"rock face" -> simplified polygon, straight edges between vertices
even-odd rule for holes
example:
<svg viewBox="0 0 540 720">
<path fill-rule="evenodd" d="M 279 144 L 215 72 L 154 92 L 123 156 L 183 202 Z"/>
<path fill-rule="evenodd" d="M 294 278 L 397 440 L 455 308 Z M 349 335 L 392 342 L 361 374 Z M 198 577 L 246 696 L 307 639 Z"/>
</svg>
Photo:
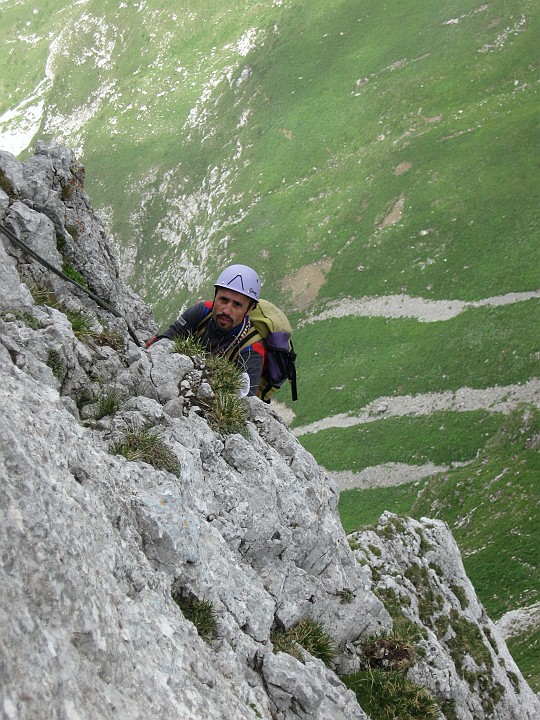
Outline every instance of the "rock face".
<svg viewBox="0 0 540 720">
<path fill-rule="evenodd" d="M 100 308 L 81 290 L 60 279 L 3 236 L 0 246 L 0 359 L 2 410 L 0 417 L 1 524 L 0 609 L 0 701 L 4 718 L 172 718 L 216 720 L 317 718 L 337 720 L 369 718 L 338 676 L 363 667 L 362 641 L 391 630 L 401 612 L 420 630 L 418 661 L 407 671 L 412 680 L 433 690 L 447 718 L 538 718 L 540 707 L 482 609 L 463 570 L 459 553 L 446 527 L 435 521 L 416 523 L 384 515 L 378 530 L 354 535 L 352 551 L 337 515 L 337 489 L 270 407 L 253 398 L 248 400 L 247 435 L 223 435 L 210 428 L 203 409 L 211 393 L 198 360 L 171 352 L 172 343 L 161 342 L 144 351 L 130 339 L 124 321 Z M 151 310 L 123 284 L 115 257 L 83 189 L 84 172 L 69 150 L 55 145 L 38 147 L 36 155 L 24 164 L 0 151 L 0 221 L 50 264 L 68 270 L 126 319 L 142 339 L 156 332 Z M 302 661 L 285 652 L 274 652 L 275 630 L 287 630 L 303 619 L 316 620 L 336 642 L 337 656 L 329 667 L 305 650 Z M 166 470 L 110 452 L 127 434 L 141 429 L 159 435 L 175 462 Z M 217 633 L 205 641 L 172 596 L 210 603 L 217 619 Z"/>
</svg>

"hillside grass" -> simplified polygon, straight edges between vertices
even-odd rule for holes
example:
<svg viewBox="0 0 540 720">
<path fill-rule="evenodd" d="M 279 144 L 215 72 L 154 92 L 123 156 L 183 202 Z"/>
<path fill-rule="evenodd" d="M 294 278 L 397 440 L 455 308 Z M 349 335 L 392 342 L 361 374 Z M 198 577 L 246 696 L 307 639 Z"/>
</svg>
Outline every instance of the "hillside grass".
<svg viewBox="0 0 540 720">
<path fill-rule="evenodd" d="M 299 396 L 305 401 L 294 404 L 295 417 L 294 425 L 299 426 L 340 413 L 354 414 L 370 402 L 384 396 L 414 395 L 418 393 L 455 391 L 462 387 L 480 388 L 522 383 L 538 374 L 538 341 L 540 325 L 540 300 L 535 299 L 506 306 L 473 308 L 445 322 L 422 323 L 412 319 L 393 319 L 350 317 L 313 323 L 295 331 L 295 346 L 298 352 L 298 374 Z"/>
<path fill-rule="evenodd" d="M 349 471 L 358 472 L 368 467 L 389 462 L 419 465 L 431 462 L 437 465 L 449 465 L 455 462 L 463 462 L 474 459 L 478 451 L 483 449 L 488 439 L 496 435 L 505 417 L 500 414 L 491 414 L 485 411 L 460 412 L 438 412 L 431 415 L 418 417 L 389 418 L 343 429 L 330 429 L 299 437 L 302 445 L 311 452 L 328 471 Z"/>
<path fill-rule="evenodd" d="M 107 210 L 111 230 L 131 270 L 133 286 L 154 305 L 159 321 L 166 322 L 181 306 L 206 292 L 219 265 L 235 256 L 260 268 L 267 296 L 295 311 L 286 276 L 324 256 L 333 262 L 318 299 L 400 292 L 435 298 L 479 299 L 504 292 L 536 289 L 540 247 L 534 240 L 539 218 L 540 181 L 531 148 L 537 143 L 536 42 L 540 29 L 540 13 L 532 0 L 496 0 L 483 6 L 466 0 L 382 5 L 375 0 L 303 3 L 298 0 L 265 6 L 254 0 L 237 0 L 226 5 L 196 0 L 181 9 L 165 0 L 140 12 L 136 5 L 114 7 L 102 0 L 83 5 L 50 0 L 36 12 L 28 0 L 1 7 L 3 26 L 22 34 L 0 49 L 0 59 L 6 71 L 0 83 L 0 111 L 28 95 L 43 76 L 49 37 L 62 33 L 62 51 L 54 59 L 55 80 L 47 95 L 41 137 L 56 136 L 80 148 L 92 201 Z M 394 225 L 382 228 L 382 220 L 401 197 L 404 214 Z M 240 53 L 238 42 L 249 30 L 260 38 L 245 55 Z M 403 175 L 395 171 L 404 161 L 411 166 Z M 181 282 L 183 274 L 196 273 L 197 279 Z M 24 52 L 25 64 L 15 61 Z"/>
</svg>

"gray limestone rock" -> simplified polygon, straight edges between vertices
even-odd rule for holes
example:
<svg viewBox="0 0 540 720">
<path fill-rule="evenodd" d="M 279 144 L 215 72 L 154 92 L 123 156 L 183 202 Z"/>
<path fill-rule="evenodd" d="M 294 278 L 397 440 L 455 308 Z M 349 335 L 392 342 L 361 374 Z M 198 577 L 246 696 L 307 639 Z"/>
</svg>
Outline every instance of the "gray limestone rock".
<svg viewBox="0 0 540 720">
<path fill-rule="evenodd" d="M 351 534 L 350 539 L 358 549 L 354 551 L 359 559 L 368 563 L 375 573 L 373 588 L 403 618 L 416 625 L 422 638 L 418 643 L 423 652 L 417 663 L 409 671 L 410 677 L 439 695 L 443 703 L 453 706 L 457 720 L 471 720 L 521 718 L 529 720 L 538 717 L 539 707 L 538 700 L 524 682 L 495 625 L 489 620 L 466 574 L 458 548 L 446 524 L 440 521 L 424 518 L 420 521 L 401 518 L 391 513 L 384 513 L 375 529 Z"/>
<path fill-rule="evenodd" d="M 38 271 L 51 285 L 59 308 L 35 305 L 19 278 L 36 264 L 8 242 L 0 246 L 0 279 L 5 279 L 0 319 L 0 558 L 0 705 L 5 718 L 65 717 L 127 720 L 152 718 L 198 720 L 288 720 L 369 718 L 339 677 L 362 666 L 361 643 L 369 636 L 392 631 L 391 596 L 402 600 L 409 620 L 421 627 L 423 656 L 408 672 L 411 679 L 429 688 L 442 703 L 454 703 L 459 720 L 538 717 L 538 703 L 513 662 L 501 637 L 485 615 L 465 574 L 457 548 L 447 528 L 436 521 L 402 522 L 384 515 L 378 530 L 355 536 L 356 550 L 352 551 L 337 514 L 338 489 L 268 405 L 249 397 L 247 435 L 223 435 L 212 430 L 204 415 L 212 397 L 199 363 L 173 352 L 165 340 L 145 351 L 128 338 L 125 325 L 69 284 L 53 281 L 43 268 Z M 149 337 L 155 327 L 150 309 L 124 285 L 113 252 L 83 190 L 84 171 L 70 151 L 57 145 L 39 145 L 36 156 L 23 164 L 7 153 L 0 153 L 0 168 L 11 189 L 0 206 L 16 232 L 56 263 L 68 259 L 106 299 Z M 273 633 L 307 618 L 320 623 L 336 643 L 337 656 L 329 668 L 306 651 L 302 662 L 283 652 L 274 653 Z M 206 641 L 175 600 L 181 596 L 211 605 L 217 623 L 216 632 Z M 118 455 L 114 445 L 141 431 L 160 440 L 150 454 Z M 459 645 L 460 629 L 467 627 L 482 644 L 466 651 Z M 438 602 L 428 614 L 422 593 L 427 587 Z M 81 334 L 76 325 L 83 313 L 92 331 Z M 155 469 L 159 452 L 169 459 L 168 469 Z M 67 250 L 58 251 L 55 237 L 65 232 Z"/>
<path fill-rule="evenodd" d="M 10 310 L 25 311 L 29 311 L 33 303 L 32 297 L 26 286 L 21 282 L 14 259 L 7 255 L 2 242 L 0 242 L 0 286 L 2 290 L 0 294 L 0 311 Z"/>
</svg>

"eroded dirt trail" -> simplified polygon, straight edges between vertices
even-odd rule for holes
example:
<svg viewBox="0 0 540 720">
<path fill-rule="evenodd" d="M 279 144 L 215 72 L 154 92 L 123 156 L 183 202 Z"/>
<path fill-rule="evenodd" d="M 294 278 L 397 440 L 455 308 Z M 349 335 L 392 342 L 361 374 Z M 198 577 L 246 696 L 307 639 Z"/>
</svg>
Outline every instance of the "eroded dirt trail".
<svg viewBox="0 0 540 720">
<path fill-rule="evenodd" d="M 331 428 L 344 428 L 392 417 L 430 415 L 436 412 L 445 411 L 463 412 L 483 409 L 491 412 L 508 413 L 524 402 L 540 406 L 540 378 L 535 378 L 522 385 L 499 386 L 481 389 L 461 388 L 455 392 L 429 393 L 391 397 L 382 397 L 370 403 L 358 415 L 338 414 L 292 430 L 297 437 L 310 433 L 314 433 Z"/>
<path fill-rule="evenodd" d="M 329 303 L 326 309 L 317 315 L 313 315 L 300 322 L 299 326 L 309 324 L 331 318 L 340 318 L 352 316 L 363 317 L 408 318 L 416 319 L 421 322 L 436 322 L 450 319 L 469 309 L 488 306 L 493 307 L 511 304 L 537 298 L 540 299 L 540 290 L 528 292 L 512 293 L 470 302 L 457 300 L 431 300 L 403 295 L 392 295 L 380 297 L 348 298 Z"/>
</svg>

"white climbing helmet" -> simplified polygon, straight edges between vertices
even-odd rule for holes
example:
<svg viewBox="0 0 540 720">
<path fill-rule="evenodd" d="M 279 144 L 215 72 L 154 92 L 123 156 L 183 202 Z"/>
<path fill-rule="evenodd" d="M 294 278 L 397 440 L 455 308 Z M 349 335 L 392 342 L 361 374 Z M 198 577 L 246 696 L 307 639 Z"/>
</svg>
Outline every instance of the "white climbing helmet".
<svg viewBox="0 0 540 720">
<path fill-rule="evenodd" d="M 239 264 L 234 264 L 224 269 L 219 276 L 215 284 L 216 289 L 221 287 L 238 292 L 246 296 L 250 299 L 256 302 L 260 299 L 261 283 L 258 274 L 251 268 L 247 266 Z"/>
</svg>

